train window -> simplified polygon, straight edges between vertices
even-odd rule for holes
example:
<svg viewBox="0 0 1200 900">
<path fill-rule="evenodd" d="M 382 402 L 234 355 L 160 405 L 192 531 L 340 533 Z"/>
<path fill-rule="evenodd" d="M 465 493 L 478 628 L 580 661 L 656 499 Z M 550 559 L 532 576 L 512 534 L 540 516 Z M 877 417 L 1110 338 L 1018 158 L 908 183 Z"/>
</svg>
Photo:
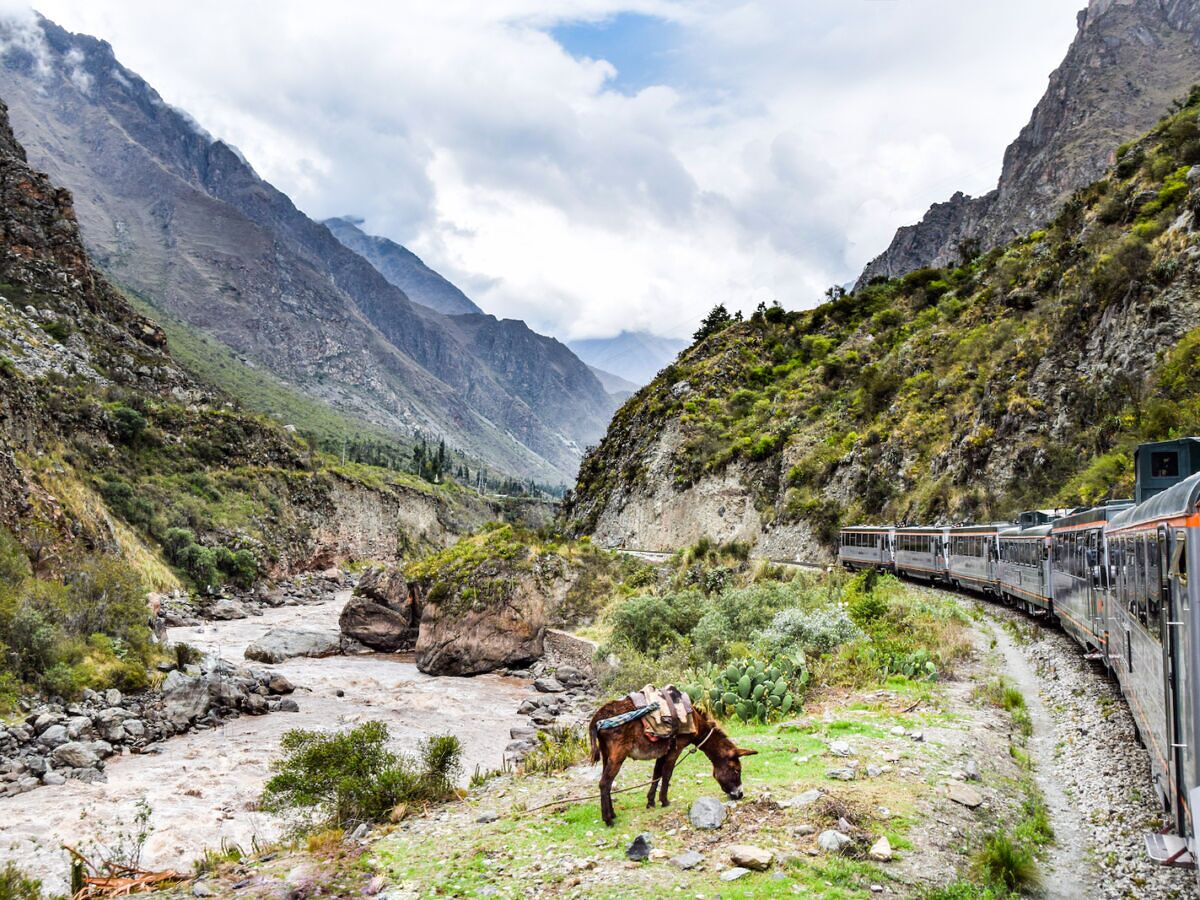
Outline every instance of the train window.
<svg viewBox="0 0 1200 900">
<path fill-rule="evenodd" d="M 1178 477 L 1179 473 L 1179 465 L 1178 452 L 1153 452 L 1151 456 L 1151 473 L 1153 478 Z"/>
<path fill-rule="evenodd" d="M 1162 549 L 1157 534 L 1151 534 L 1148 539 L 1147 550 L 1148 576 L 1148 615 L 1149 619 L 1148 628 L 1152 637 L 1157 641 L 1161 641 L 1163 603 L 1166 587 L 1162 569 Z"/>
<path fill-rule="evenodd" d="M 1186 586 L 1188 574 L 1187 569 L 1187 554 L 1186 550 L 1187 532 L 1178 529 L 1175 533 L 1175 540 L 1169 570 L 1170 577 L 1177 578 L 1182 586 Z"/>
<path fill-rule="evenodd" d="M 1134 550 L 1136 571 L 1135 586 L 1136 618 L 1145 628 L 1147 624 L 1147 599 L 1148 593 L 1146 576 L 1147 572 L 1146 551 L 1146 542 L 1144 536 L 1138 536 L 1135 540 Z"/>
</svg>

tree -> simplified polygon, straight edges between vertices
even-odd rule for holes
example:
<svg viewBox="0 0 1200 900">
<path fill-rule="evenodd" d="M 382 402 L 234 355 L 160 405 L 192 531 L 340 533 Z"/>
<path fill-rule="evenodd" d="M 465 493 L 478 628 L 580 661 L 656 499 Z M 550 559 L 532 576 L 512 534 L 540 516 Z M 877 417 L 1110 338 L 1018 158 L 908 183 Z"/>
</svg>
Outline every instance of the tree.
<svg viewBox="0 0 1200 900">
<path fill-rule="evenodd" d="M 735 320 L 729 313 L 724 304 L 718 303 L 710 311 L 703 320 L 699 328 L 693 335 L 694 342 L 699 342 L 714 334 L 723 330 Z"/>
</svg>

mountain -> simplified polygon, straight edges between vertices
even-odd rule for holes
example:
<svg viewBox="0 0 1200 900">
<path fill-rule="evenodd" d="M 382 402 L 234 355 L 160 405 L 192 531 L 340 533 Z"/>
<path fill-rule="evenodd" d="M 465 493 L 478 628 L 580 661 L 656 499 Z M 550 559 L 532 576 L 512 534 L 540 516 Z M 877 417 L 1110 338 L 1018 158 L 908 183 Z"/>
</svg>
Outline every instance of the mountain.
<svg viewBox="0 0 1200 900">
<path fill-rule="evenodd" d="M 358 227 L 362 222 L 351 217 L 339 217 L 324 220 L 324 224 L 340 242 L 372 264 L 388 282 L 398 287 L 413 301 L 446 315 L 479 314 L 484 312 L 458 288 L 429 267 L 418 257 L 406 248 L 386 238 L 367 234 Z"/>
<path fill-rule="evenodd" d="M 1114 160 L 1114 148 L 1147 130 L 1170 105 L 1200 79 L 1200 6 L 1191 0 L 1092 0 L 1078 15 L 1078 33 L 1027 124 L 1006 151 L 997 189 L 975 199 L 958 192 L 947 202 L 935 204 L 918 224 L 900 228 L 886 251 L 868 264 L 857 282 L 860 287 L 879 277 L 895 277 L 925 266 L 957 264 L 964 249 L 969 254 L 986 251 L 1025 234 L 1052 219 L 1071 192 L 1096 180 Z"/>
<path fill-rule="evenodd" d="M 589 367 L 600 381 L 602 385 L 609 394 L 621 398 L 622 402 L 635 392 L 640 386 L 617 375 L 595 367 Z"/>
<path fill-rule="evenodd" d="M 243 358 L 306 393 L 368 423 L 402 433 L 418 431 L 441 438 L 499 470 L 552 483 L 572 478 L 583 446 L 599 437 L 613 406 L 610 398 L 582 361 L 560 355 L 557 344 L 527 332 L 521 344 L 533 357 L 518 363 L 503 353 L 476 355 L 524 327 L 486 318 L 467 327 L 409 300 L 406 294 L 254 172 L 235 149 L 207 135 L 185 114 L 167 105 L 141 78 L 116 62 L 109 44 L 64 30 L 43 18 L 35 26 L 9 19 L 0 76 L 0 94 L 9 100 L 13 127 L 35 163 L 73 191 L 86 247 L 113 281 L 186 325 L 216 339 Z"/>
<path fill-rule="evenodd" d="M 1200 432 L 1200 91 L 1196 88 L 1182 109 L 1160 121 L 1148 135 L 1122 148 L 1105 177 L 1072 195 L 1052 224 L 956 268 L 922 269 L 799 313 L 774 308 L 719 330 L 691 347 L 617 412 L 603 441 L 585 459 L 564 510 L 573 531 L 592 533 L 597 543 L 654 549 L 685 546 L 702 537 L 746 541 L 770 557 L 826 559 L 840 522 L 989 521 L 1024 509 L 1092 503 L 1132 491 L 1131 450 L 1142 441 Z"/>
<path fill-rule="evenodd" d="M 132 573 L 144 587 L 168 588 L 191 576 L 201 586 L 212 581 L 235 552 L 253 571 L 281 575 L 350 558 L 394 558 L 402 548 L 438 545 L 451 531 L 467 529 L 493 513 L 475 494 L 450 486 L 441 489 L 395 472 L 328 467 L 282 426 L 239 410 L 229 398 L 198 381 L 173 358 L 164 330 L 140 313 L 97 271 L 83 246 L 71 194 L 31 167 L 0 103 L 0 476 L 0 544 L 10 532 L 34 558 L 35 576 L 57 576 L 79 565 L 82 558 L 102 557 Z"/>
<path fill-rule="evenodd" d="M 658 336 L 650 333 L 622 331 L 614 337 L 568 341 L 567 346 L 582 360 L 590 366 L 610 372 L 639 386 L 648 382 L 682 350 L 688 345 L 686 341 Z"/>
</svg>

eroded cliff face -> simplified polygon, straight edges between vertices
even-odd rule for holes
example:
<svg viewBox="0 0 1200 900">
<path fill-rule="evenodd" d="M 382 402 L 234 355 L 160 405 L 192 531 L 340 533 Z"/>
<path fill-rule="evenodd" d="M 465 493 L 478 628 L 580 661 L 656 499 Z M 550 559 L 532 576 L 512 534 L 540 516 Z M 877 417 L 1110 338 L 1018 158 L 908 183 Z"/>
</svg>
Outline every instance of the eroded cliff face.
<svg viewBox="0 0 1200 900">
<path fill-rule="evenodd" d="M 886 251 L 867 265 L 858 282 L 859 287 L 878 277 L 893 278 L 926 266 L 957 265 L 965 240 L 985 251 L 1023 235 L 1051 220 L 1072 192 L 1093 182 L 1114 160 L 1114 148 L 1150 128 L 1171 102 L 1182 98 L 1200 77 L 1200 6 L 1192 0 L 1094 0 L 1079 14 L 1079 30 L 1061 65 L 1051 74 L 1047 90 L 1024 128 L 1007 150 L 996 190 L 975 199 L 958 192 L 948 202 L 935 204 L 919 223 L 900 228 Z"/>
</svg>

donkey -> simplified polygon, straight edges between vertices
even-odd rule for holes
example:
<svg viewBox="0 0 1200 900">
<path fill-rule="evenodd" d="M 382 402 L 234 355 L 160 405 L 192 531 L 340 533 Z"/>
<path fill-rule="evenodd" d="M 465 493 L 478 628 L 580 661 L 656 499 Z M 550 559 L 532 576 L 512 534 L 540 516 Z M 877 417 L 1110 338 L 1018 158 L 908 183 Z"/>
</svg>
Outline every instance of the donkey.
<svg viewBox="0 0 1200 900">
<path fill-rule="evenodd" d="M 672 738 L 649 741 L 644 732 L 644 722 L 636 719 L 618 727 L 601 731 L 597 726 L 600 721 L 631 711 L 636 707 L 630 699 L 624 698 L 604 704 L 592 717 L 589 729 L 592 764 L 604 760 L 600 783 L 602 817 L 607 826 L 614 825 L 615 817 L 611 796 L 612 785 L 624 761 L 631 757 L 637 760 L 656 760 L 646 807 L 653 808 L 657 789 L 661 807 L 669 806 L 668 793 L 673 770 L 680 755 L 689 745 L 695 745 L 712 761 L 714 778 L 731 799 L 742 799 L 741 757 L 755 755 L 758 750 L 738 748 L 712 717 L 699 708 L 694 710 L 696 730 L 689 734 L 679 734 Z"/>
</svg>

